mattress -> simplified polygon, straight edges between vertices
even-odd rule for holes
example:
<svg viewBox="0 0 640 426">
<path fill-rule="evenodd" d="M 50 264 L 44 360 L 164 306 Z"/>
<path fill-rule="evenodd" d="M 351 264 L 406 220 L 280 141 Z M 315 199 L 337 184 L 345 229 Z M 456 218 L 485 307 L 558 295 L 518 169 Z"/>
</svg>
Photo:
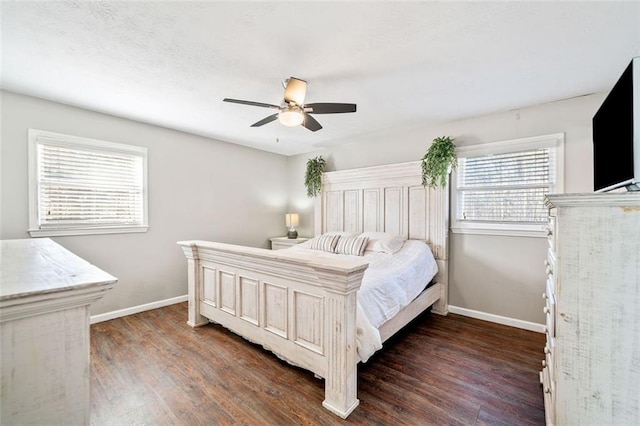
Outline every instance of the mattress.
<svg viewBox="0 0 640 426">
<path fill-rule="evenodd" d="M 357 335 L 358 353 L 360 361 L 366 362 L 373 353 L 382 347 L 380 336 L 378 328 L 393 317 L 423 291 L 438 271 L 437 264 L 429 246 L 420 240 L 407 240 L 399 251 L 394 254 L 380 252 L 366 251 L 364 257 L 336 254 L 310 249 L 310 241 L 292 247 L 286 250 L 298 251 L 323 257 L 336 257 L 367 261 L 369 265 L 364 274 L 361 286 L 357 295 L 358 304 L 357 319 Z"/>
</svg>

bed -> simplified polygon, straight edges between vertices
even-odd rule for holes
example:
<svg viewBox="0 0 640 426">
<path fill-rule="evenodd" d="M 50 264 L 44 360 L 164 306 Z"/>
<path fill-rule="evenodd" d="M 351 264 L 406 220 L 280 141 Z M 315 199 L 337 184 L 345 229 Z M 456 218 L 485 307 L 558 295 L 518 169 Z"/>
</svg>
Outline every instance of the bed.
<svg viewBox="0 0 640 426">
<path fill-rule="evenodd" d="M 433 259 L 435 276 L 414 286 L 415 297 L 407 295 L 406 303 L 374 320 L 369 319 L 358 296 L 364 278 L 375 270 L 384 270 L 377 258 L 386 257 L 375 252 L 361 256 L 338 255 L 308 248 L 312 241 L 289 249 L 276 251 L 205 241 L 179 241 L 187 260 L 188 294 L 188 325 L 195 327 L 215 322 L 272 352 L 285 361 L 308 370 L 325 380 L 325 398 L 322 406 L 344 419 L 358 406 L 357 389 L 357 364 L 368 359 L 385 341 L 426 309 L 444 316 L 447 312 L 448 276 L 447 246 L 448 240 L 448 189 L 431 189 L 422 186 L 420 161 L 324 173 L 322 192 L 316 200 L 314 216 L 314 232 L 317 237 L 334 234 L 360 236 L 364 233 L 379 238 L 390 235 L 403 237 L 402 250 L 408 247 L 428 247 Z M 369 282 L 366 278 L 362 295 Z"/>
</svg>

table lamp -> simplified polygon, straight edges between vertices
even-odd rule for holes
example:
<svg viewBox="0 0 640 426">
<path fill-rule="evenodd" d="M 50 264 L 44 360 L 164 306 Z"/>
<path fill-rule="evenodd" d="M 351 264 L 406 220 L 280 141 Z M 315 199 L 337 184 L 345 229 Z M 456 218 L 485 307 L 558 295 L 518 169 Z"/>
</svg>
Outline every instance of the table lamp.
<svg viewBox="0 0 640 426">
<path fill-rule="evenodd" d="M 287 236 L 290 239 L 295 239 L 298 237 L 298 233 L 295 229 L 295 227 L 299 225 L 299 215 L 296 213 L 286 213 L 285 215 L 285 219 L 286 225 L 289 229 Z"/>
</svg>

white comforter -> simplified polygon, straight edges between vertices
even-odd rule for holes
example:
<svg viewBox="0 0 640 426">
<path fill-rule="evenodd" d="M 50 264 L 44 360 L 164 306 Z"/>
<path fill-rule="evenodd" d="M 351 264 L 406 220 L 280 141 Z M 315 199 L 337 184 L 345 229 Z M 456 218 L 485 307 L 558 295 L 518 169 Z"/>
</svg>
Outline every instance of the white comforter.
<svg viewBox="0 0 640 426">
<path fill-rule="evenodd" d="M 436 262 L 430 249 L 424 242 L 413 240 L 407 240 L 399 251 L 393 255 L 387 253 L 366 251 L 363 259 L 369 262 L 369 266 L 365 272 L 358 295 L 357 328 L 357 338 L 358 354 L 361 361 L 366 362 L 373 353 L 382 347 L 380 336 L 378 328 L 411 302 L 428 284 L 438 271 Z M 319 256 L 349 258 L 362 261 L 363 257 L 342 255 L 309 249 L 310 242 L 307 242 L 287 249 L 301 251 Z"/>
</svg>

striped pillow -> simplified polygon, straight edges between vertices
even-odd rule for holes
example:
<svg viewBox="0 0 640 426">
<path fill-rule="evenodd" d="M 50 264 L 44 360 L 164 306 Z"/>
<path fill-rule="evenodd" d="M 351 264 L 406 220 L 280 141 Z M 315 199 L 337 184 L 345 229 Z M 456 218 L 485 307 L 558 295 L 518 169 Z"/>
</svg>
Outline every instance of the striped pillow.
<svg viewBox="0 0 640 426">
<path fill-rule="evenodd" d="M 336 253 L 341 254 L 363 256 L 368 242 L 368 237 L 364 236 L 353 237 L 349 237 L 341 236 L 337 244 L 335 251 Z"/>
<path fill-rule="evenodd" d="M 328 234 L 324 234 L 311 239 L 310 249 L 324 251 L 332 253 L 336 252 L 335 251 L 336 245 L 340 236 L 336 234 L 332 235 Z"/>
</svg>

